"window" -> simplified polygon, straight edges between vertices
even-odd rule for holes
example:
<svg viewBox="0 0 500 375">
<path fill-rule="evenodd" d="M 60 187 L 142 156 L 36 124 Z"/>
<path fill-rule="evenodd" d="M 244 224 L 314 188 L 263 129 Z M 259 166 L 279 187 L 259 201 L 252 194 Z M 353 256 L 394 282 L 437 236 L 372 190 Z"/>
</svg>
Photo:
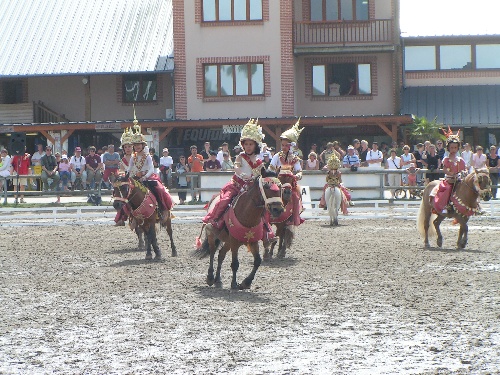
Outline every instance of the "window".
<svg viewBox="0 0 500 375">
<path fill-rule="evenodd" d="M 476 47 L 476 69 L 496 69 L 500 68 L 500 44 L 477 44 Z"/>
<path fill-rule="evenodd" d="M 153 102 L 157 100 L 157 76 L 153 74 L 149 74 L 145 75 L 123 75 L 124 101 L 127 102 Z"/>
<path fill-rule="evenodd" d="M 243 21 L 247 21 L 262 20 L 262 0 L 203 0 L 202 4 L 203 6 L 203 22 Z"/>
<path fill-rule="evenodd" d="M 353 20 L 368 20 L 369 16 L 368 5 L 369 0 L 310 0 L 310 7 L 311 21 L 330 21 Z"/>
<path fill-rule="evenodd" d="M 264 63 L 236 63 L 230 64 L 204 65 L 204 93 L 205 97 L 219 97 L 242 96 L 259 96 L 264 95 Z"/>
<path fill-rule="evenodd" d="M 3 94 L 3 104 L 16 104 L 24 102 L 23 93 L 23 81 L 19 80 L 14 80 L 8 81 L 3 82 L 3 88 L 2 86 Z"/>
<path fill-rule="evenodd" d="M 436 70 L 436 51 L 435 46 L 406 46 L 405 49 L 405 70 L 411 71 L 412 70 Z"/>
<path fill-rule="evenodd" d="M 372 95 L 371 70 L 371 64 L 340 63 L 340 64 L 313 65 L 312 70 L 312 86 L 313 96 L 337 96 L 360 95 Z"/>
<path fill-rule="evenodd" d="M 471 52 L 471 45 L 444 45 L 440 47 L 440 69 L 466 70 L 471 69 L 472 65 Z"/>
</svg>

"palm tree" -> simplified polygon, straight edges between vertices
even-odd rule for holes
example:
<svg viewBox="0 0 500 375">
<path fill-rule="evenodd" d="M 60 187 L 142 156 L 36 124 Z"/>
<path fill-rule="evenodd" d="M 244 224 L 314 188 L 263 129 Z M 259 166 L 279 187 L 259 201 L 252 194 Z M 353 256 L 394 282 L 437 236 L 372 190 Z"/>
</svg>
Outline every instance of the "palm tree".
<svg viewBox="0 0 500 375">
<path fill-rule="evenodd" d="M 409 125 L 410 135 L 411 139 L 416 142 L 424 142 L 428 140 L 433 141 L 440 139 L 441 140 L 445 140 L 445 137 L 442 132 L 442 128 L 443 124 L 441 124 L 436 121 L 436 117 L 430 122 L 426 117 L 422 116 L 422 117 L 413 116 L 413 124 Z"/>
</svg>

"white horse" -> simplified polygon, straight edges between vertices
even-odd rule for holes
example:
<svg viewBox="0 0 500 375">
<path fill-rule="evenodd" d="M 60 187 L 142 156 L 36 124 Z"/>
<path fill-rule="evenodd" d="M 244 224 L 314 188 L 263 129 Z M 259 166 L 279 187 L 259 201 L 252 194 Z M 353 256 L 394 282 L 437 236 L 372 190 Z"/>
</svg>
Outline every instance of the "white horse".
<svg viewBox="0 0 500 375">
<path fill-rule="evenodd" d="M 342 197 L 342 193 L 339 187 L 328 186 L 325 192 L 325 198 L 330 219 L 330 226 L 338 226 L 338 214 L 341 204 Z"/>
</svg>

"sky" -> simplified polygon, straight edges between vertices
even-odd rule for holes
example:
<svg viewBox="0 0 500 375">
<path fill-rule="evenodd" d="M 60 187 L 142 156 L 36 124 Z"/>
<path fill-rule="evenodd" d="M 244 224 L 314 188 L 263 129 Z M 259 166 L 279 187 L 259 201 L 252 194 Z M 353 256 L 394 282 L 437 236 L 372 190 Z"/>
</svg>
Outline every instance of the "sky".
<svg viewBox="0 0 500 375">
<path fill-rule="evenodd" d="M 435 35 L 467 35 L 490 34 L 500 34 L 500 0 L 400 0 L 401 31 L 403 36 L 414 36 L 418 35 L 422 36 Z"/>
</svg>

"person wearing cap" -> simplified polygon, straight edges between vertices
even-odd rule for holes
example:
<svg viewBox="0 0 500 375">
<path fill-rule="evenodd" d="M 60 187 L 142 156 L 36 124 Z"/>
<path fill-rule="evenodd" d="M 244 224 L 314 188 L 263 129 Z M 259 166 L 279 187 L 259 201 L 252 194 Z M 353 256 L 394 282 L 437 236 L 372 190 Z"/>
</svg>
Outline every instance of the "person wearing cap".
<svg viewBox="0 0 500 375">
<path fill-rule="evenodd" d="M 221 165 L 221 167 L 224 160 L 224 153 L 225 153 L 229 154 L 229 150 L 228 148 L 229 146 L 227 142 L 223 142 L 220 149 L 217 154 L 217 159 Z"/>
<path fill-rule="evenodd" d="M 61 155 L 61 160 L 58 166 L 58 170 L 60 178 L 62 182 L 62 187 L 64 191 L 68 191 L 69 190 L 67 186 L 71 178 L 71 167 L 69 163 L 69 160 L 67 155 Z"/>
<path fill-rule="evenodd" d="M 100 156 L 96 154 L 96 147 L 91 145 L 88 149 L 89 153 L 85 158 L 86 163 L 87 181 L 86 180 L 87 186 L 91 189 L 96 189 L 101 183 L 103 176 L 103 168 Z"/>
<path fill-rule="evenodd" d="M 209 172 L 217 172 L 221 170 L 222 168 L 220 163 L 217 159 L 217 152 L 212 150 L 209 153 L 209 158 L 208 160 L 204 162 L 204 171 Z"/>
<path fill-rule="evenodd" d="M 230 181 L 224 185 L 220 192 L 219 199 L 202 220 L 205 224 L 209 223 L 216 229 L 221 230 L 225 225 L 223 215 L 229 206 L 231 202 L 247 185 L 250 182 L 260 175 L 262 166 L 262 160 L 258 157 L 263 138 L 262 128 L 251 118 L 248 123 L 243 127 L 240 138 L 240 143 L 244 151 L 237 156 L 234 164 L 235 168 L 235 172 Z M 265 239 L 271 242 L 277 240 L 268 222 L 268 218 L 264 214 L 263 221 L 264 231 L 263 231 Z"/>
<path fill-rule="evenodd" d="M 341 191 L 342 195 L 341 205 L 340 207 L 344 215 L 348 214 L 347 206 L 354 206 L 349 190 L 343 185 L 342 180 L 341 173 L 339 170 L 341 166 L 341 162 L 336 154 L 332 154 L 328 160 L 326 166 L 322 169 L 328 171 L 326 179 L 326 183 L 323 189 L 322 195 L 320 199 L 319 207 L 322 208 L 327 209 L 327 206 L 325 196 L 326 189 L 330 186 L 334 187 L 338 187 Z"/>
<path fill-rule="evenodd" d="M 76 147 L 74 151 L 76 153 L 70 158 L 71 174 L 71 179 L 73 190 L 75 187 L 75 182 L 77 178 L 80 178 L 84 189 L 87 180 L 86 163 L 85 158 L 81 154 L 81 147 Z"/>
<path fill-rule="evenodd" d="M 372 149 L 366 152 L 366 162 L 368 163 L 368 167 L 373 168 L 381 168 L 381 164 L 383 160 L 383 156 L 382 152 L 378 149 L 378 142 L 373 142 L 372 145 Z"/>
<path fill-rule="evenodd" d="M 163 226 L 170 220 L 170 210 L 173 205 L 172 199 L 165 187 L 161 182 L 160 178 L 154 171 L 153 161 L 151 155 L 146 151 L 147 143 L 143 135 L 142 134 L 140 124 L 139 126 L 134 112 L 134 128 L 135 132 L 132 136 L 132 141 L 134 150 L 134 154 L 130 160 L 130 164 L 127 171 L 131 177 L 142 182 L 146 185 L 156 198 L 161 219 L 160 221 Z"/>
<path fill-rule="evenodd" d="M 348 168 L 355 167 L 359 167 L 360 165 L 360 161 L 359 157 L 355 153 L 355 148 L 351 145 L 349 145 L 347 149 L 347 153 L 344 157 L 342 163 L 343 163 L 343 167 Z"/>
<path fill-rule="evenodd" d="M 263 154 L 263 159 L 262 157 L 263 163 L 263 165 L 267 168 L 265 169 L 269 168 L 271 161 L 271 156 L 270 152 L 267 152 Z"/>
<path fill-rule="evenodd" d="M 221 165 L 223 171 L 232 170 L 234 169 L 234 164 L 231 159 L 229 153 L 230 152 L 224 152 L 223 155 L 223 161 Z"/>
<path fill-rule="evenodd" d="M 269 169 L 276 170 L 280 168 L 280 174 L 285 173 L 289 173 L 294 174 L 296 180 L 302 180 L 302 161 L 293 151 L 293 149 L 297 144 L 300 135 L 304 128 L 299 129 L 300 117 L 295 124 L 289 129 L 281 134 L 281 150 L 273 156 Z M 294 226 L 299 226 L 304 220 L 299 216 L 302 211 L 302 201 L 300 188 L 297 184 L 294 188 L 291 199 L 292 203 L 292 209 L 291 224 Z"/>
<path fill-rule="evenodd" d="M 48 191 L 50 189 L 54 189 L 59 190 L 58 185 L 59 185 L 60 177 L 58 171 L 58 167 L 56 159 L 54 155 L 52 155 L 52 149 L 50 146 L 46 146 L 45 151 L 45 155 L 41 158 L 42 172 L 41 177 L 44 187 L 44 191 Z M 58 195 L 55 203 L 60 203 L 60 198 Z M 48 180 L 51 178 L 52 182 L 49 186 Z"/>
<path fill-rule="evenodd" d="M 160 175 L 164 185 L 168 187 L 171 186 L 171 182 L 172 178 L 171 177 L 173 161 L 172 157 L 169 154 L 169 149 L 165 147 L 162 151 L 162 156 L 159 161 L 159 165 Z"/>
</svg>

